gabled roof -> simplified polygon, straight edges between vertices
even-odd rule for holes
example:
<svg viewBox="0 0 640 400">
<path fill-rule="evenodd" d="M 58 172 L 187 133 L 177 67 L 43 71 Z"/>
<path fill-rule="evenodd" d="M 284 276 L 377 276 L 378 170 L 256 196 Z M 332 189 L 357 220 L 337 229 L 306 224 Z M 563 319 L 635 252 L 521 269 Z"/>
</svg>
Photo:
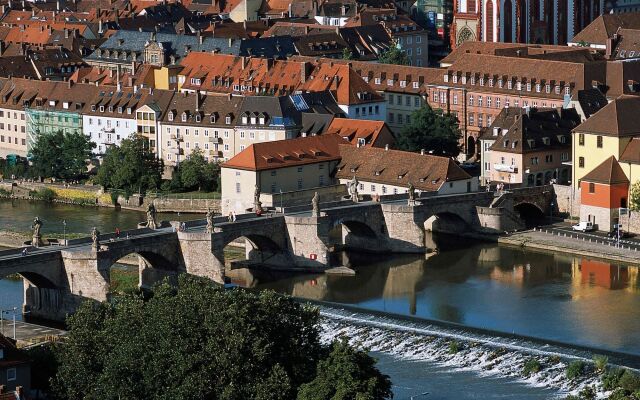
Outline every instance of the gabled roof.
<svg viewBox="0 0 640 400">
<path fill-rule="evenodd" d="M 633 164 L 640 164 L 640 137 L 634 137 L 627 145 L 624 150 L 620 157 L 620 162 L 628 163 Z"/>
<path fill-rule="evenodd" d="M 640 135 L 640 125 L 634 116 L 640 114 L 640 97 L 636 96 L 622 95 L 611 102 L 594 114 L 582 124 L 575 128 L 575 132 L 604 135 L 609 136 L 631 136 Z"/>
<path fill-rule="evenodd" d="M 629 183 L 628 179 L 615 157 L 611 156 L 582 178 L 583 181 L 612 185 L 610 184 Z"/>
<path fill-rule="evenodd" d="M 335 176 L 339 179 L 350 179 L 355 175 L 359 181 L 373 182 L 395 186 L 408 187 L 409 183 L 413 184 L 416 189 L 424 191 L 436 191 L 446 182 L 469 179 L 472 177 L 467 173 L 450 158 L 438 156 L 372 147 L 356 147 L 348 144 L 340 145 L 340 153 L 342 158 Z"/>
<path fill-rule="evenodd" d="M 257 143 L 253 144 L 223 164 L 221 168 L 229 168 L 255 171 L 289 167 L 335 160 L 340 160 L 339 143 L 348 143 L 336 135 L 321 135 L 292 139 Z"/>
<path fill-rule="evenodd" d="M 606 45 L 607 39 L 613 36 L 619 28 L 636 29 L 640 29 L 640 13 L 637 12 L 633 13 L 609 14 L 604 14 L 598 17 L 594 20 L 581 31 L 575 35 L 572 41 L 574 43 L 584 42 L 590 44 Z"/>
<path fill-rule="evenodd" d="M 363 139 L 366 144 L 370 145 L 374 144 L 383 130 L 390 130 L 384 121 L 370 120 L 356 120 L 345 118 L 334 118 L 326 132 L 336 134 L 348 140 L 353 145 L 357 145 L 359 139 Z"/>
</svg>

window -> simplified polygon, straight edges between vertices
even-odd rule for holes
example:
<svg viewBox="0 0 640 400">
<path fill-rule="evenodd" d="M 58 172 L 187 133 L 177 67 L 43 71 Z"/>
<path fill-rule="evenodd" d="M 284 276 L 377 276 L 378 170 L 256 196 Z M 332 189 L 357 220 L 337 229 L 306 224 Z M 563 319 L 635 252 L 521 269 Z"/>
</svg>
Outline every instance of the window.
<svg viewBox="0 0 640 400">
<path fill-rule="evenodd" d="M 375 192 L 376 191 L 376 187 L 373 183 L 370 188 L 371 188 L 371 192 Z"/>
<path fill-rule="evenodd" d="M 303 167 L 298 167 L 297 170 L 298 173 L 302 173 L 303 171 Z"/>
<path fill-rule="evenodd" d="M 579 144 L 580 146 L 584 146 L 585 141 L 585 137 L 584 134 L 580 133 L 578 136 L 579 140 Z"/>
<path fill-rule="evenodd" d="M 469 95 L 469 102 L 468 100 L 469 106 L 473 106 L 474 104 L 474 97 L 473 95 Z"/>
<path fill-rule="evenodd" d="M 300 177 L 297 181 L 297 187 L 299 190 L 303 188 L 303 179 L 301 178 Z"/>
<path fill-rule="evenodd" d="M 241 184 L 238 182 L 236 182 L 236 193 L 241 193 Z"/>
<path fill-rule="evenodd" d="M 474 115 L 475 114 L 471 113 L 469 115 L 469 125 L 472 126 L 474 125 Z"/>
<path fill-rule="evenodd" d="M 487 103 L 486 101 L 487 107 L 491 107 L 492 103 L 492 99 L 491 97 L 487 97 Z"/>
<path fill-rule="evenodd" d="M 14 381 L 17 379 L 17 375 L 16 368 L 10 368 L 8 369 L 7 370 L 7 381 Z"/>
<path fill-rule="evenodd" d="M 459 95 L 455 94 L 453 96 L 453 104 L 456 105 L 458 104 L 458 96 Z"/>
<path fill-rule="evenodd" d="M 585 162 L 585 161 L 584 157 L 579 157 L 579 168 L 584 168 Z"/>
<path fill-rule="evenodd" d="M 602 148 L 603 146 L 603 137 L 601 136 L 597 136 L 597 146 L 598 148 Z"/>
<path fill-rule="evenodd" d="M 483 106 L 483 98 L 482 96 L 478 96 L 478 106 L 481 107 Z"/>
<path fill-rule="evenodd" d="M 589 193 L 595 193 L 595 184 L 593 183 L 589 183 Z"/>
</svg>

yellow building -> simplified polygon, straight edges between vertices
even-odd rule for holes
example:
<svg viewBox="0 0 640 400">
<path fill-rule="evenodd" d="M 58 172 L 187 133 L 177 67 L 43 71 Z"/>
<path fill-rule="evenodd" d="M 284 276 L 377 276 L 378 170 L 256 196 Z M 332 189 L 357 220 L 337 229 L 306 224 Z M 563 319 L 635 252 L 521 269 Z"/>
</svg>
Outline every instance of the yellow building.
<svg viewBox="0 0 640 400">
<path fill-rule="evenodd" d="M 573 159 L 572 184 L 574 192 L 578 192 L 581 179 L 599 165 L 613 155 L 618 161 L 630 142 L 635 136 L 640 136 L 640 126 L 637 122 L 637 116 L 640 111 L 640 97 L 623 95 L 617 98 L 593 115 L 575 129 L 573 133 L 573 141 L 572 145 Z M 623 169 L 633 184 L 633 179 L 629 175 L 632 168 L 631 164 L 622 165 Z"/>
</svg>

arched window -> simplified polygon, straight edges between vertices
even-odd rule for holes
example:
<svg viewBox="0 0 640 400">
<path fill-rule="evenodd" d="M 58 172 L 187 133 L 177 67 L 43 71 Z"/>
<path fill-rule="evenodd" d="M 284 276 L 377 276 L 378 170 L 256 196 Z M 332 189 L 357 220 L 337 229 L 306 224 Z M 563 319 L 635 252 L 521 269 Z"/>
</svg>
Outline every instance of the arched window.
<svg viewBox="0 0 640 400">
<path fill-rule="evenodd" d="M 513 41 L 512 34 L 512 28 L 513 30 L 512 21 L 513 20 L 512 15 L 513 9 L 511 0 L 505 0 L 504 5 L 504 19 L 503 17 L 504 25 L 504 42 L 509 43 Z"/>
</svg>

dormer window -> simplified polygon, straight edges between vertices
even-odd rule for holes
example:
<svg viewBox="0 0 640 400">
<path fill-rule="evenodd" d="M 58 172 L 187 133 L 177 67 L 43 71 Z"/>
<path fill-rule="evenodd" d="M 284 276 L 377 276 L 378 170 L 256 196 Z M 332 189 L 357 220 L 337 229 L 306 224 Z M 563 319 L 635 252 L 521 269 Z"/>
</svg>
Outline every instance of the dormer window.
<svg viewBox="0 0 640 400">
<path fill-rule="evenodd" d="M 504 80 L 500 79 L 498 81 L 498 86 L 499 88 L 503 88 L 503 81 Z"/>
<path fill-rule="evenodd" d="M 108 108 L 108 112 L 113 112 L 113 106 L 109 106 Z"/>
<path fill-rule="evenodd" d="M 210 117 L 210 123 L 216 123 L 216 118 L 215 114 L 212 114 Z"/>
<path fill-rule="evenodd" d="M 387 85 L 389 86 L 393 86 L 394 81 L 392 80 L 394 79 L 387 79 Z"/>
<path fill-rule="evenodd" d="M 63 109 L 67 109 L 69 108 L 69 104 L 71 103 L 65 101 L 64 103 L 63 101 Z"/>
<path fill-rule="evenodd" d="M 570 86 L 565 86 L 564 90 L 565 94 L 566 95 L 570 95 L 571 90 Z"/>
<path fill-rule="evenodd" d="M 541 86 L 538 82 L 535 86 L 536 93 L 537 92 L 539 93 L 541 90 Z"/>
<path fill-rule="evenodd" d="M 551 88 L 550 84 L 546 84 L 545 87 L 545 91 L 546 93 L 550 93 L 551 89 Z"/>
<path fill-rule="evenodd" d="M 452 78 L 453 83 L 457 83 L 458 81 L 458 77 L 455 73 Z"/>
<path fill-rule="evenodd" d="M 561 86 L 557 85 L 555 87 L 555 92 L 556 94 L 560 94 L 560 87 Z"/>
<path fill-rule="evenodd" d="M 94 112 L 96 111 L 96 105 L 93 105 L 92 103 L 91 107 L 91 111 Z"/>
<path fill-rule="evenodd" d="M 187 120 L 187 113 L 185 112 L 183 112 L 181 116 L 181 120 L 182 122 L 186 122 Z"/>
<path fill-rule="evenodd" d="M 466 76 L 462 76 L 461 78 L 461 82 L 462 84 L 466 84 L 467 82 L 467 78 Z"/>
<path fill-rule="evenodd" d="M 448 82 L 449 80 L 449 76 L 448 74 L 444 74 L 443 78 L 444 82 Z"/>
<path fill-rule="evenodd" d="M 242 124 L 245 125 L 248 123 L 248 119 L 247 115 L 243 115 L 242 118 Z"/>
<path fill-rule="evenodd" d="M 251 125 L 255 125 L 256 123 L 256 117 L 254 116 L 252 116 L 250 120 L 251 121 Z"/>
<path fill-rule="evenodd" d="M 105 108 L 102 104 L 99 108 L 100 113 L 101 112 L 104 112 Z"/>
<path fill-rule="evenodd" d="M 170 121 L 170 122 L 174 120 L 174 116 L 173 112 L 169 112 L 168 115 L 168 121 Z"/>
<path fill-rule="evenodd" d="M 550 143 L 550 138 L 548 137 L 544 137 L 543 140 L 544 145 L 549 145 Z"/>
<path fill-rule="evenodd" d="M 402 88 L 406 87 L 406 81 L 402 80 L 404 81 L 400 81 L 400 87 L 402 87 Z"/>
<path fill-rule="evenodd" d="M 228 115 L 225 119 L 225 123 L 228 125 L 232 124 L 231 123 L 231 117 L 229 116 Z"/>
<path fill-rule="evenodd" d="M 264 125 L 265 124 L 265 120 L 264 116 L 260 116 L 259 120 L 259 124 L 262 125 Z"/>
<path fill-rule="evenodd" d="M 119 106 L 117 109 L 117 112 L 120 114 L 122 114 L 123 110 L 123 107 Z"/>
<path fill-rule="evenodd" d="M 201 118 L 200 114 L 196 114 L 195 117 L 195 121 L 197 122 L 201 122 Z"/>
<path fill-rule="evenodd" d="M 484 86 L 484 79 L 482 76 L 479 80 L 479 82 L 480 86 Z"/>
<path fill-rule="evenodd" d="M 531 90 L 531 83 L 529 82 L 527 82 L 526 87 L 526 91 L 530 92 Z"/>
<path fill-rule="evenodd" d="M 470 83 L 471 85 L 475 85 L 475 78 L 473 75 L 470 79 Z"/>
<path fill-rule="evenodd" d="M 419 82 L 413 82 L 413 87 L 414 89 L 418 89 L 419 87 Z"/>
<path fill-rule="evenodd" d="M 376 78 L 375 77 L 374 82 L 376 85 L 380 85 L 381 84 L 381 80 L 380 78 Z"/>
<path fill-rule="evenodd" d="M 504 139 L 503 146 L 504 148 L 508 148 L 509 146 L 509 141 L 507 138 L 505 141 Z"/>
<path fill-rule="evenodd" d="M 132 110 L 131 107 L 128 107 L 127 110 L 127 114 L 130 114 L 128 115 L 132 114 Z"/>
<path fill-rule="evenodd" d="M 489 86 L 492 87 L 494 86 L 494 82 L 493 78 L 489 78 L 488 83 Z"/>
</svg>

